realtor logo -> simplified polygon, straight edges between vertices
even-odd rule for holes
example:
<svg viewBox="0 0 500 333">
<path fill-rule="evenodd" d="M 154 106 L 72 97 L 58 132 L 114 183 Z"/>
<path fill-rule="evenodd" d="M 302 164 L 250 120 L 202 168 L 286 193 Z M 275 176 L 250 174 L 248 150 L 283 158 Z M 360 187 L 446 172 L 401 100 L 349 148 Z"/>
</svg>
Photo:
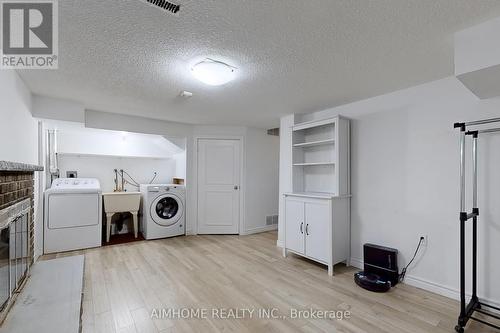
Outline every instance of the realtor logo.
<svg viewBox="0 0 500 333">
<path fill-rule="evenodd" d="M 0 67 L 4 69 L 57 69 L 58 47 L 58 31 L 57 0 L 21 1 L 12 1 L 0 0 L 1 15 L 1 63 Z"/>
</svg>

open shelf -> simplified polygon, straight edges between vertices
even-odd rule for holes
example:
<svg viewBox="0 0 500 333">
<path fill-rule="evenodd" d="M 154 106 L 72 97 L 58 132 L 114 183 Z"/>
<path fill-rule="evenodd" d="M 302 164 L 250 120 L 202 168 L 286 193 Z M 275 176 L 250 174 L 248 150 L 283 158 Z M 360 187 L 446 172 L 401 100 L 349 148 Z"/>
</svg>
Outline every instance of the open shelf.
<svg viewBox="0 0 500 333">
<path fill-rule="evenodd" d="M 332 162 L 306 162 L 302 163 L 294 163 L 293 166 L 312 166 L 329 165 L 333 165 L 336 163 Z"/>
<path fill-rule="evenodd" d="M 143 156 L 135 155 L 103 154 L 80 153 L 74 153 L 58 152 L 57 155 L 63 157 L 99 157 L 112 158 L 145 159 L 153 159 L 157 160 L 170 159 L 170 157 L 164 156 L 149 156 L 145 155 Z"/>
<path fill-rule="evenodd" d="M 339 116 L 339 117 L 300 123 L 292 126 L 291 154 L 292 156 L 291 164 L 292 168 L 292 192 L 306 195 L 327 196 L 333 193 L 337 195 L 343 195 L 348 194 L 348 153 L 349 121 Z"/>
<path fill-rule="evenodd" d="M 318 121 L 312 121 L 295 124 L 292 129 L 294 131 L 299 131 L 306 130 L 312 128 L 316 128 L 335 124 L 336 120 L 336 118 L 329 118 L 331 119 L 326 119 Z"/>
<path fill-rule="evenodd" d="M 324 139 L 326 140 L 321 140 L 309 142 L 305 142 L 293 144 L 293 147 L 302 147 L 302 148 L 318 146 L 332 144 L 335 142 L 334 139 Z"/>
<path fill-rule="evenodd" d="M 292 192 L 284 193 L 285 195 L 292 196 L 302 197 L 313 198 L 329 198 L 336 197 L 336 195 L 335 193 L 325 192 L 314 192 L 308 191 L 310 192 Z"/>
</svg>

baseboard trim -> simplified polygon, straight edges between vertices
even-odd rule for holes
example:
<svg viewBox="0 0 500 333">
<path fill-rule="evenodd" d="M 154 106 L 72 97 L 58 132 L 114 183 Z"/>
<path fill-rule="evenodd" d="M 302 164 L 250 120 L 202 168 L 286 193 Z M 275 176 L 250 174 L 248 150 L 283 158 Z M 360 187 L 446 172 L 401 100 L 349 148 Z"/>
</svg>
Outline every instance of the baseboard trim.
<svg viewBox="0 0 500 333">
<path fill-rule="evenodd" d="M 276 246 L 282 248 L 284 247 L 283 241 L 279 239 L 276 241 Z"/>
<path fill-rule="evenodd" d="M 440 284 L 418 277 L 410 275 L 407 275 L 403 283 L 415 287 L 428 291 L 456 300 L 460 300 L 460 294 L 458 290 L 454 288 L 444 285 Z M 363 270 L 363 260 L 356 258 L 351 258 L 350 265 Z M 483 301 L 488 304 L 498 307 L 500 307 L 500 302 L 482 297 L 478 297 Z M 466 293 L 466 296 L 469 300 L 471 296 L 470 293 Z"/>
<path fill-rule="evenodd" d="M 411 276 L 406 276 L 404 283 L 412 286 L 432 292 L 456 300 L 460 300 L 460 293 L 457 289 L 430 281 L 428 280 L 413 276 L 409 275 Z M 485 303 L 498 307 L 500 307 L 500 302 L 483 297 L 479 296 L 480 300 Z M 470 300 L 471 294 L 467 292 L 466 295 L 467 300 Z"/>
<path fill-rule="evenodd" d="M 277 224 L 273 224 L 275 225 L 270 225 L 262 226 L 250 229 L 245 230 L 242 234 L 241 232 L 240 235 L 248 235 L 253 234 L 270 231 L 277 230 L 278 226 Z"/>
<path fill-rule="evenodd" d="M 358 258 L 355 258 L 351 257 L 350 260 L 350 266 L 351 266 L 355 267 L 359 269 L 363 269 L 363 265 L 364 265 L 362 260 Z"/>
</svg>

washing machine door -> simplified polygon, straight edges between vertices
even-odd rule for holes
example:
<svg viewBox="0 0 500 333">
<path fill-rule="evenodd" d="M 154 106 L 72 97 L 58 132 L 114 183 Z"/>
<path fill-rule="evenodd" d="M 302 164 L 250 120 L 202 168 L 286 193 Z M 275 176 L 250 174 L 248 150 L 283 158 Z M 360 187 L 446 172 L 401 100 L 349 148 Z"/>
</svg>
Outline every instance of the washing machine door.
<svg viewBox="0 0 500 333">
<path fill-rule="evenodd" d="M 161 226 L 169 226 L 174 224 L 179 221 L 183 214 L 184 209 L 183 204 L 179 197 L 174 194 L 170 193 L 163 193 L 156 197 L 153 201 L 150 208 L 150 214 L 153 221 L 157 224 Z"/>
</svg>

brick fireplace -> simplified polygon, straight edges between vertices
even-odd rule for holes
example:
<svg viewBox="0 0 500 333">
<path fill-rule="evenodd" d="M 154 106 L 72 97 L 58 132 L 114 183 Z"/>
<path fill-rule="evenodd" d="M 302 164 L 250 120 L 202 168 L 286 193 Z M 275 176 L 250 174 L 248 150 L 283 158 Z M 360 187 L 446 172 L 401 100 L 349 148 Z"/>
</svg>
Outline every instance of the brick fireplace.
<svg viewBox="0 0 500 333">
<path fill-rule="evenodd" d="M 30 261 L 30 266 L 33 262 L 34 256 L 34 218 L 33 220 L 34 212 L 34 172 L 30 172 L 24 171 L 20 172 L 4 171 L 0 171 L 0 210 L 8 207 L 26 199 L 30 199 L 30 210 L 28 225 Z"/>
<path fill-rule="evenodd" d="M 19 292 L 23 288 L 25 280 L 29 275 L 29 270 L 34 261 L 34 222 L 34 182 L 35 172 L 44 170 L 40 166 L 0 161 L 0 312 L 0 322 L 2 321 Z"/>
</svg>

